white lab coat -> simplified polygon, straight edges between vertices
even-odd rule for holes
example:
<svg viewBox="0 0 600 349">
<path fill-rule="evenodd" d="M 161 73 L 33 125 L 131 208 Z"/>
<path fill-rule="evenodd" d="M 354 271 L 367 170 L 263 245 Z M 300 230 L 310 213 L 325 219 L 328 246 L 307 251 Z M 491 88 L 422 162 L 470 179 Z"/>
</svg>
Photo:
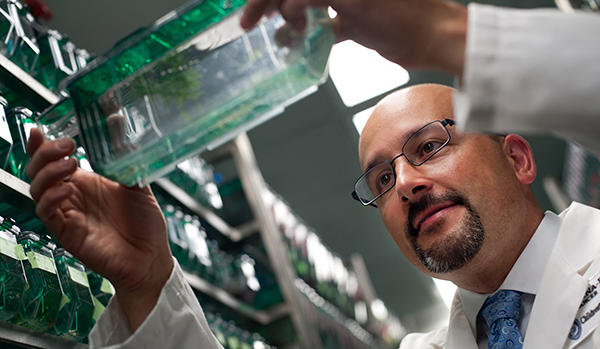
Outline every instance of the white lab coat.
<svg viewBox="0 0 600 349">
<path fill-rule="evenodd" d="M 455 96 L 455 115 L 458 125 L 468 130 L 515 131 L 553 131 L 563 137 L 577 142 L 600 155 L 600 94 L 600 35 L 600 17 L 586 14 L 560 14 L 553 10 L 535 11 L 510 10 L 478 5 L 469 5 L 469 24 L 465 71 L 460 90 Z M 131 335 L 116 301 L 112 302 L 101 317 L 90 335 L 90 347 L 133 348 L 221 348 L 210 332 L 201 309 L 179 270 L 176 266 L 159 299 L 155 308 L 137 331 Z M 573 322 L 573 304 L 578 305 L 585 291 L 585 272 L 582 276 L 577 273 L 583 255 L 580 250 L 565 248 L 576 243 L 568 239 L 568 232 L 560 239 L 564 241 L 564 255 L 577 263 L 577 267 L 560 261 L 562 252 L 558 252 L 551 263 L 557 264 L 556 277 L 544 277 L 544 291 L 539 294 L 535 304 L 563 301 L 565 305 L 548 307 L 541 305 L 534 306 L 531 316 L 526 345 L 530 348 L 560 348 L 565 337 L 565 331 Z M 460 305 L 455 302 L 448 344 L 452 348 L 476 348 L 471 334 L 460 330 L 469 328 L 467 320 L 461 315 Z M 585 220 L 574 221 L 582 228 L 569 231 L 588 237 L 588 244 L 581 244 L 591 261 L 593 253 L 591 249 L 600 239 L 591 237 L 594 232 L 585 230 Z M 417 337 L 421 343 L 437 343 L 441 347 L 445 341 L 444 329 L 433 334 Z M 404 346 L 410 348 L 436 348 L 436 346 L 418 346 Z M 594 227 L 600 227 L 600 221 L 595 218 Z M 591 337 L 599 344 L 597 333 Z M 554 317 L 562 320 L 548 323 Z M 540 344 L 550 340 L 550 345 Z"/>
<path fill-rule="evenodd" d="M 543 274 L 541 283 L 533 305 L 524 345 L 524 349 L 551 348 L 570 348 L 585 349 L 600 348 L 600 330 L 594 331 L 600 323 L 600 314 L 593 314 L 587 323 L 583 324 L 583 330 L 577 339 L 571 341 L 568 337 L 573 329 L 575 318 L 579 320 L 595 308 L 600 305 L 600 294 L 593 297 L 590 302 L 580 309 L 586 291 L 596 284 L 600 275 L 600 210 L 574 202 L 568 209 L 561 213 L 562 221 L 557 240 L 546 266 L 540 269 Z M 478 349 L 475 336 L 464 313 L 460 297 L 454 296 L 448 328 L 424 334 L 410 334 L 403 342 L 401 348 L 420 349 L 430 348 L 459 349 Z"/>
<path fill-rule="evenodd" d="M 600 157 L 600 34 L 600 14 L 582 13 L 565 14 L 553 9 L 531 10 L 520 10 L 471 4 L 469 8 L 469 18 L 464 72 L 459 92 L 454 97 L 455 117 L 458 126 L 470 131 L 483 131 L 529 133 L 553 133 L 563 138 L 574 141 Z"/>
</svg>

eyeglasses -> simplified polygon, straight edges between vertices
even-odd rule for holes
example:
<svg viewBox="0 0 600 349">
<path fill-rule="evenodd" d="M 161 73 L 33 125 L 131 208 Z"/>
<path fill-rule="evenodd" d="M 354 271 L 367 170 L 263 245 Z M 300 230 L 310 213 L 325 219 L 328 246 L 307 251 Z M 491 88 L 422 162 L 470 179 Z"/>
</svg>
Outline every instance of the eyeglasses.
<svg viewBox="0 0 600 349">
<path fill-rule="evenodd" d="M 450 133 L 446 126 L 455 124 L 454 120 L 448 119 L 433 121 L 425 125 L 415 132 L 407 139 L 402 148 L 402 152 L 389 161 L 385 160 L 372 166 L 358 178 L 354 186 L 352 197 L 360 202 L 365 206 L 377 206 L 374 202 L 391 189 L 396 184 L 396 172 L 394 168 L 394 161 L 403 155 L 409 163 L 414 166 L 419 166 L 429 160 L 448 144 L 451 138 Z"/>
</svg>

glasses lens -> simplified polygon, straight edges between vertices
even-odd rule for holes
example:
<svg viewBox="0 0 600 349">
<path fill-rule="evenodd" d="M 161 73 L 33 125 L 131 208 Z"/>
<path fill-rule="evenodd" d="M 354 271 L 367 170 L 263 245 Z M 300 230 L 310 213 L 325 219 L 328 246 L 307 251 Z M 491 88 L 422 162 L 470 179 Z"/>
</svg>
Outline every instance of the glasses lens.
<svg viewBox="0 0 600 349">
<path fill-rule="evenodd" d="M 373 167 L 364 174 L 356 183 L 355 190 L 361 201 L 365 204 L 369 203 L 378 196 L 380 195 L 393 186 L 395 182 L 395 176 L 393 168 L 390 163 L 387 161 L 379 164 Z"/>
<path fill-rule="evenodd" d="M 413 134 L 407 141 L 403 148 L 403 152 L 407 159 L 414 165 L 420 165 L 429 159 L 448 143 L 450 136 L 445 127 L 439 122 L 434 122 L 425 126 Z"/>
</svg>

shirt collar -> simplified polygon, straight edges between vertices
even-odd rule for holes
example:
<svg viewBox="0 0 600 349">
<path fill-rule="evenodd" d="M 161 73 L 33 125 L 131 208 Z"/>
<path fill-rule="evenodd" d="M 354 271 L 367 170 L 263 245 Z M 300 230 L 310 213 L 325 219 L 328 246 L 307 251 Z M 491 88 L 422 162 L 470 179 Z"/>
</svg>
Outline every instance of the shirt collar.
<svg viewBox="0 0 600 349">
<path fill-rule="evenodd" d="M 552 212 L 547 211 L 536 231 L 515 263 L 499 289 L 509 289 L 531 294 L 535 295 L 542 276 L 542 272 L 540 272 L 540 266 L 546 265 L 557 237 L 561 222 L 561 218 Z M 463 306 L 464 312 L 474 333 L 476 328 L 476 319 L 480 309 L 489 294 L 479 294 L 459 287 L 457 291 Z"/>
</svg>

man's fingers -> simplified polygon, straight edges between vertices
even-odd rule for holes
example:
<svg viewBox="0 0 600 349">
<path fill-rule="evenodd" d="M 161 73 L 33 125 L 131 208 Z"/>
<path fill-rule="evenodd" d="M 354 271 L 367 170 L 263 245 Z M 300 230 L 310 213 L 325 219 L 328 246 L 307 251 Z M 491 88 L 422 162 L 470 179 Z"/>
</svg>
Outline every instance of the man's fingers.
<svg viewBox="0 0 600 349">
<path fill-rule="evenodd" d="M 46 189 L 59 182 L 63 182 L 63 179 L 73 174 L 77 168 L 77 161 L 72 158 L 67 159 L 62 159 L 48 164 L 37 173 L 34 180 L 32 180 L 30 187 L 30 192 L 33 199 L 37 201 Z"/>
<path fill-rule="evenodd" d="M 33 180 L 39 171 L 50 162 L 55 161 L 70 155 L 73 153 L 75 146 L 73 140 L 67 138 L 54 141 L 43 142 L 34 152 L 29 163 L 26 168 L 26 173 L 29 178 Z"/>
<path fill-rule="evenodd" d="M 62 232 L 64 221 L 63 223 L 63 218 L 59 208 L 61 203 L 70 196 L 73 190 L 70 183 L 61 183 L 61 184 L 48 189 L 43 193 L 39 201 L 37 202 L 35 211 L 37 216 L 43 221 L 46 227 L 54 234 L 58 234 Z"/>
<path fill-rule="evenodd" d="M 33 128 L 32 130 L 31 128 L 29 139 L 27 143 L 27 153 L 31 158 L 33 155 L 36 151 L 44 142 L 44 137 L 42 133 L 39 129 L 35 128 Z"/>
<path fill-rule="evenodd" d="M 269 7 L 274 5 L 277 2 L 273 0 L 248 0 L 245 6 L 244 11 L 240 20 L 240 25 L 246 30 L 248 30 L 255 26 L 258 21 L 266 12 Z"/>
</svg>

